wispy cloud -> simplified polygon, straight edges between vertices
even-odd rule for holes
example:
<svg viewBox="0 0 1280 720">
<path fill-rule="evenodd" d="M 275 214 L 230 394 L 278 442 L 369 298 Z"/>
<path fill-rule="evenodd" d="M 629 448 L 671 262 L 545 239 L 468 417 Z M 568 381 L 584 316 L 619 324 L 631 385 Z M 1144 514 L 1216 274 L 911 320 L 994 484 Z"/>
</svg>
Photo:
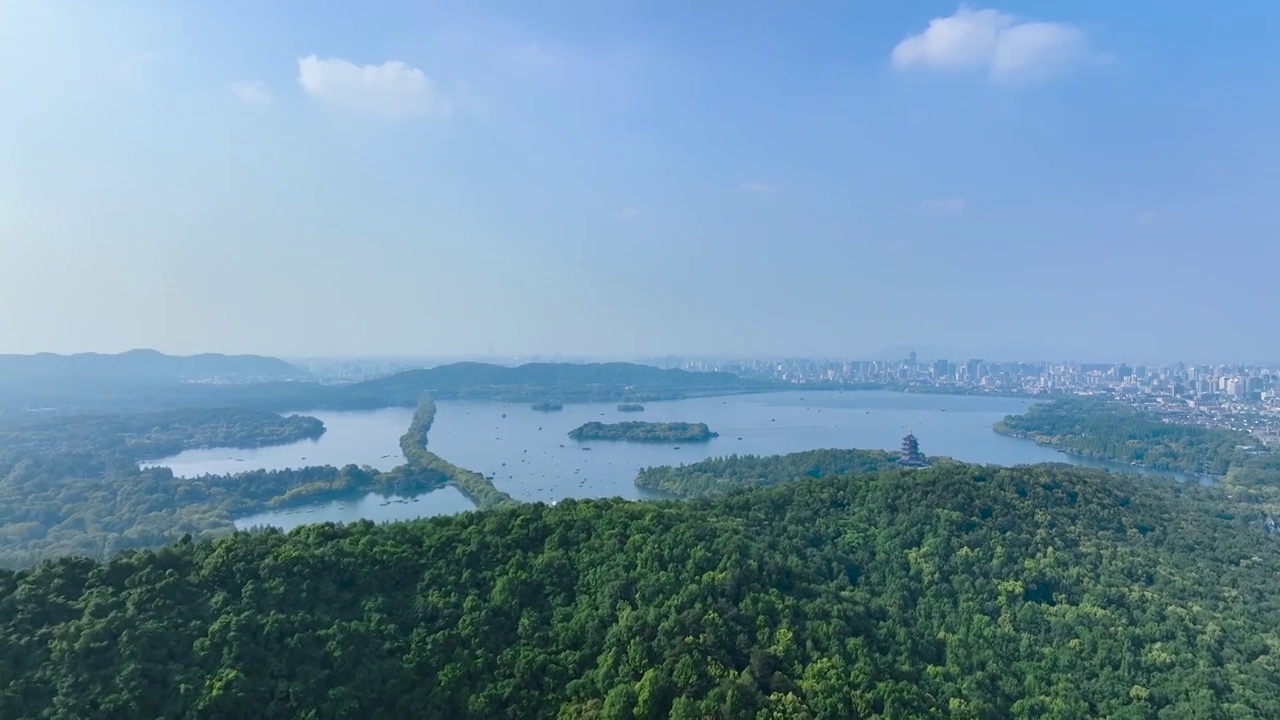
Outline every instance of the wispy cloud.
<svg viewBox="0 0 1280 720">
<path fill-rule="evenodd" d="M 400 61 L 389 61 L 380 65 L 357 65 L 342 59 L 322 59 L 312 55 L 298 60 L 299 71 L 298 82 L 307 94 L 329 105 L 351 111 L 377 115 L 390 119 L 398 119 L 418 115 L 448 115 L 452 110 L 452 105 L 421 70 Z"/>
<path fill-rule="evenodd" d="M 243 102 L 253 105 L 265 105 L 271 103 L 272 97 L 266 85 L 260 81 L 235 81 L 228 84 L 228 90 Z"/>
<path fill-rule="evenodd" d="M 948 198 L 946 199 L 935 199 L 923 201 L 919 205 L 919 209 L 926 213 L 935 214 L 944 214 L 961 212 L 967 209 L 968 205 L 967 201 L 961 198 Z"/>
<path fill-rule="evenodd" d="M 1156 224 L 1159 218 L 1156 212 L 1150 210 L 1146 210 L 1136 215 L 1133 221 L 1135 225 L 1146 227 Z"/>
<path fill-rule="evenodd" d="M 742 189 L 748 192 L 759 194 L 774 194 L 777 190 L 776 186 L 760 181 L 747 181 L 742 184 Z"/>
<path fill-rule="evenodd" d="M 628 206 L 619 213 L 619 219 L 626 221 L 632 220 L 639 215 L 639 211 L 634 207 Z"/>
<path fill-rule="evenodd" d="M 975 9 L 963 4 L 952 16 L 932 19 L 925 30 L 908 36 L 893 49 L 891 58 L 895 69 L 904 70 L 921 68 L 937 70 L 960 71 L 985 70 L 992 81 L 1011 81 L 1041 78 L 1060 72 L 1071 66 L 1093 59 L 1106 59 L 1090 48 L 1083 30 L 1069 23 L 1029 21 L 991 9 Z"/>
</svg>

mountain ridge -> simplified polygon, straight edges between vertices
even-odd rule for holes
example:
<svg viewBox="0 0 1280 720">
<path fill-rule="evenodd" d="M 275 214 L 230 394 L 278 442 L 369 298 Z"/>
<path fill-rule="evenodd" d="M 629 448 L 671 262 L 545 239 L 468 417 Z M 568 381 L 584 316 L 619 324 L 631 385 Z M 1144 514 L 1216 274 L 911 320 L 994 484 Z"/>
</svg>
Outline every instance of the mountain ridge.
<svg viewBox="0 0 1280 720">
<path fill-rule="evenodd" d="M 12 384 L 56 380 L 76 381 L 89 380 L 120 380 L 148 384 L 227 377 L 268 380 L 305 377 L 307 373 L 298 367 L 278 358 L 263 355 L 207 353 L 184 356 L 166 354 L 150 348 L 138 348 L 115 354 L 90 352 L 69 354 L 47 353 L 25 354 L 0 354 L 0 383 Z"/>
</svg>

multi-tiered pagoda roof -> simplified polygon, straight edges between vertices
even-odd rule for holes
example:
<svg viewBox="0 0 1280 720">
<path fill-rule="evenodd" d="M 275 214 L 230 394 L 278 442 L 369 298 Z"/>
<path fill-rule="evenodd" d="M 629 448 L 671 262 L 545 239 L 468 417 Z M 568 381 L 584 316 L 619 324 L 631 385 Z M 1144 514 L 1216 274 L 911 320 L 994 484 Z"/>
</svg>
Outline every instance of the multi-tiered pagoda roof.
<svg viewBox="0 0 1280 720">
<path fill-rule="evenodd" d="M 902 449 L 899 464 L 916 467 L 922 466 L 926 465 L 924 457 L 920 452 L 918 441 L 910 429 L 902 442 Z"/>
</svg>

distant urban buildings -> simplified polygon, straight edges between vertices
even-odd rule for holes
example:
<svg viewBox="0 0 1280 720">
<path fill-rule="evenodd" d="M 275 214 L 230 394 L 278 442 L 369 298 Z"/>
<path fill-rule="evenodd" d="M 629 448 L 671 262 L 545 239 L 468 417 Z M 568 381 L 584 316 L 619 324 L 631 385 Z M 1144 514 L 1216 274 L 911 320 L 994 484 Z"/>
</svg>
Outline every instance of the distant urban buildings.
<svg viewBox="0 0 1280 720">
<path fill-rule="evenodd" d="M 1157 414 L 1168 421 L 1234 429 L 1250 433 L 1268 445 L 1280 445 L 1280 367 L 1236 364 L 1214 365 L 1180 363 L 1156 365 L 1122 363 L 1036 362 L 996 362 L 977 358 L 920 360 L 914 351 L 900 360 L 778 359 L 712 359 L 669 356 L 636 360 L 655 366 L 689 370 L 726 372 L 750 379 L 764 379 L 805 387 L 894 390 L 927 393 L 1008 395 L 1050 398 L 1069 394 L 1110 396 Z M 400 358 L 377 360 L 319 360 L 294 362 L 323 383 L 348 383 L 458 360 L 454 358 Z M 509 366 L 532 361 L 581 362 L 587 358 L 553 357 L 488 358 L 483 360 Z"/>
<path fill-rule="evenodd" d="M 730 372 L 748 378 L 768 379 L 800 386 L 844 387 L 849 389 L 880 388 L 912 392 L 1007 395 L 1039 397 L 1073 394 L 1110 396 L 1155 413 L 1172 422 L 1190 423 L 1246 431 L 1268 444 L 1280 444 L 1280 367 L 1235 364 L 1213 365 L 1178 363 L 1158 366 L 1124 363 L 1034 362 L 995 362 L 977 358 L 920 362 L 913 353 L 898 361 L 790 359 L 782 360 L 715 360 L 667 358 L 663 365 L 691 370 Z"/>
</svg>

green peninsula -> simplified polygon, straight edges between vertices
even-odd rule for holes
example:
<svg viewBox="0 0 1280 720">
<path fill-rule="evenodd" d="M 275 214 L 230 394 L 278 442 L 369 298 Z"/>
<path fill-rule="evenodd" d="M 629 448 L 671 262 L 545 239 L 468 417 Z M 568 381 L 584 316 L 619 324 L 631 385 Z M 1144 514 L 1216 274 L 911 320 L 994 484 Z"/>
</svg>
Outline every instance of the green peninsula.
<svg viewBox="0 0 1280 720">
<path fill-rule="evenodd" d="M 1260 444 L 1245 432 L 1170 422 L 1122 403 L 1091 398 L 1065 398 L 1033 406 L 1021 415 L 1008 416 L 993 427 L 997 433 L 1024 438 L 1083 457 L 1142 465 L 1153 469 L 1221 476 L 1246 457 L 1240 448 Z"/>
<path fill-rule="evenodd" d="M 407 462 L 387 472 L 355 465 L 302 467 L 184 478 L 165 467 L 140 467 L 139 461 L 207 446 L 251 448 L 317 437 L 325 430 L 319 419 L 249 410 L 201 409 L 113 415 L 44 416 L 24 415 L 0 418 L 0 567 L 18 567 L 61 554 L 105 558 L 127 550 L 160 546 L 189 534 L 196 540 L 234 532 L 234 518 L 305 504 L 373 493 L 410 496 L 452 484 L 479 508 L 498 507 L 516 502 L 479 474 L 453 465 L 426 449 L 427 435 L 435 416 L 435 403 L 424 398 L 400 444 Z M 8 717 L 1 700 L 0 717 Z"/>
<path fill-rule="evenodd" d="M 666 423 L 632 421 L 608 424 L 597 422 L 589 422 L 569 432 L 569 438 L 579 441 L 602 440 L 659 443 L 688 442 L 705 442 L 719 436 L 704 423 L 692 423 L 680 422 Z"/>
<path fill-rule="evenodd" d="M 1280 453 L 1266 447 L 1250 434 L 1241 431 L 1173 422 L 1122 403 L 1092 398 L 1064 398 L 1033 406 L 1021 415 L 1010 416 L 993 426 L 997 432 L 1034 441 L 1079 456 L 1144 466 L 1152 469 L 1209 476 L 1232 503 L 1232 514 L 1274 532 L 1280 531 Z"/>
</svg>

